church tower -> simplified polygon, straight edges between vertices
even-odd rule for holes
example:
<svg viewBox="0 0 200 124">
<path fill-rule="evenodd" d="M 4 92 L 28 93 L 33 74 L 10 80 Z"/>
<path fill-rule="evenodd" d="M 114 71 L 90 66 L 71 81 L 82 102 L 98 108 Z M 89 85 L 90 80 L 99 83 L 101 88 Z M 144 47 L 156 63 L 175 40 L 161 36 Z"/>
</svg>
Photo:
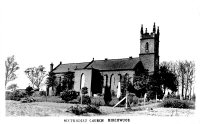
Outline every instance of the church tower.
<svg viewBox="0 0 200 124">
<path fill-rule="evenodd" d="M 158 26 L 156 30 L 156 26 L 155 23 L 154 23 L 152 32 L 150 33 L 149 34 L 146 27 L 145 32 L 143 30 L 143 24 L 141 27 L 140 36 L 141 34 L 140 41 L 140 52 L 139 57 L 143 64 L 146 70 L 147 69 L 149 70 L 147 71 L 151 74 L 158 72 L 159 68 L 159 39 L 160 31 L 159 33 L 159 28 Z"/>
</svg>

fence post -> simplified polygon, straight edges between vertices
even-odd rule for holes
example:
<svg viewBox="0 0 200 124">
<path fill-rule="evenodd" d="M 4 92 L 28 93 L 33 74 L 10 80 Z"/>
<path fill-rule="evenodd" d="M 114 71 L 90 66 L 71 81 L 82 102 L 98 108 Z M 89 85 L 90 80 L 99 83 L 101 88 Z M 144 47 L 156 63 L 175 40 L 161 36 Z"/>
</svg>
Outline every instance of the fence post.
<svg viewBox="0 0 200 124">
<path fill-rule="evenodd" d="M 146 93 L 144 95 L 144 105 L 145 105 Z"/>
<path fill-rule="evenodd" d="M 126 103 L 125 107 L 127 110 L 128 106 L 128 97 L 127 99 L 128 96 L 126 92 Z"/>
</svg>

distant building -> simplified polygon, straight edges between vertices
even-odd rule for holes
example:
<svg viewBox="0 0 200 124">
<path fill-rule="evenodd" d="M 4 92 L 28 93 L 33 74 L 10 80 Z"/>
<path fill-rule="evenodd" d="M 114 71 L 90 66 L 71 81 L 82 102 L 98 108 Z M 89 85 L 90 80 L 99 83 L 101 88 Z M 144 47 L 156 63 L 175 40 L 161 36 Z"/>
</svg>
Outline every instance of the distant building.
<svg viewBox="0 0 200 124">
<path fill-rule="evenodd" d="M 150 33 L 147 32 L 147 27 L 143 32 L 143 26 L 142 24 L 140 34 L 141 34 L 140 43 L 140 52 L 139 57 L 131 58 L 133 57 L 118 59 L 107 59 L 107 58 L 103 60 L 93 60 L 89 62 L 76 63 L 72 63 L 62 64 L 62 62 L 60 62 L 60 64 L 54 68 L 53 63 L 50 65 L 51 71 L 50 69 L 50 74 L 56 77 L 55 80 L 59 83 L 61 87 L 67 84 L 63 84 L 63 80 L 67 74 L 71 74 L 73 78 L 72 81 L 73 82 L 72 86 L 68 87 L 68 89 L 73 89 L 79 92 L 82 87 L 87 87 L 88 89 L 88 93 L 91 97 L 94 94 L 104 94 L 105 88 L 106 86 L 110 88 L 110 92 L 111 92 L 116 95 L 117 90 L 117 86 L 118 82 L 121 82 L 122 78 L 122 76 L 130 77 L 131 81 L 132 84 L 133 82 L 134 76 L 135 76 L 146 69 L 150 75 L 157 72 L 159 68 L 159 28 L 158 26 L 156 30 L 155 22 L 153 26 L 153 31 Z"/>
</svg>

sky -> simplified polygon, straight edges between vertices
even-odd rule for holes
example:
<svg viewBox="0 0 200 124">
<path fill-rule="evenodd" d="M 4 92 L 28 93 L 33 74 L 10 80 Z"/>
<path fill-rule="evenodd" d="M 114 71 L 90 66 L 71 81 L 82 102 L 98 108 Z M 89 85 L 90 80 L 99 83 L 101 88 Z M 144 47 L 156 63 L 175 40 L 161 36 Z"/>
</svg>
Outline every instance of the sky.
<svg viewBox="0 0 200 124">
<path fill-rule="evenodd" d="M 100 60 L 105 58 L 112 59 L 132 57 L 138 57 L 140 49 L 140 33 L 141 23 L 151 33 L 154 21 L 160 29 L 160 62 L 165 61 L 173 61 L 184 60 L 195 61 L 196 67 L 196 75 L 199 75 L 199 60 L 200 24 L 200 7 L 199 0 L 115 0 L 46 0 L 1 0 L 0 3 L 0 80 L 0 88 L 5 89 L 4 80 L 5 82 L 5 61 L 8 56 L 15 55 L 15 58 L 20 68 L 16 73 L 18 78 L 8 84 L 16 83 L 21 88 L 25 88 L 31 83 L 23 72 L 30 67 L 37 67 L 42 64 L 48 73 L 50 67 L 50 63 L 54 63 L 56 67 L 62 60 L 62 63 L 87 62 L 92 60 L 93 57 L 96 60 Z M 35 122 L 29 119 L 30 120 L 22 119 L 17 120 L 28 122 Z M 1 112 L 4 116 L 4 111 L 5 107 L 1 107 Z M 16 120 L 9 118 L 8 120 L 15 123 Z M 51 118 L 52 122 L 56 122 L 59 120 Z M 195 80 L 199 80 L 199 76 L 196 76 Z M 0 90 L 1 94 L 4 96 L 3 90 Z M 1 102 L 6 100 L 1 100 Z M 0 96 L 3 99 L 4 97 Z"/>
<path fill-rule="evenodd" d="M 42 64 L 48 73 L 50 67 L 50 63 L 54 63 L 56 67 L 60 62 L 65 63 L 87 62 L 92 60 L 93 57 L 96 60 L 100 60 L 105 58 L 112 59 L 132 57 L 138 57 L 140 50 L 140 29 L 142 23 L 144 28 L 147 28 L 148 32 L 152 32 L 154 21 L 160 29 L 160 62 L 165 61 L 190 60 L 197 62 L 198 60 L 199 41 L 200 19 L 200 5 L 197 0 L 169 0 L 165 1 L 157 0 L 142 0 L 136 1 L 128 0 L 124 1 L 114 0 L 103 0 L 99 1 L 89 0 L 76 0 L 70 1 L 62 0 L 58 1 L 48 0 L 36 0 L 32 1 L 26 0 L 14 0 L 6 1 L 1 1 L 0 38 L 1 69 L 5 71 L 4 62 L 8 56 L 15 55 L 15 58 L 20 68 L 16 73 L 18 78 L 8 84 L 16 83 L 21 88 L 25 88 L 31 83 L 23 72 L 30 67 L 37 67 Z M 0 74 L 4 76 L 4 71 Z"/>
</svg>

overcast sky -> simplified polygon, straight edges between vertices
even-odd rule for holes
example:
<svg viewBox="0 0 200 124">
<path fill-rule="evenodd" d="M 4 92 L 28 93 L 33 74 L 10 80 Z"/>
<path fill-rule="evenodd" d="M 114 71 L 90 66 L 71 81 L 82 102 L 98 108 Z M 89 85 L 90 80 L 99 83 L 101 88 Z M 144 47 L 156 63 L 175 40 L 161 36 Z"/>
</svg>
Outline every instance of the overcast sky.
<svg viewBox="0 0 200 124">
<path fill-rule="evenodd" d="M 68 1 L 36 0 L 32 1 L 26 0 L 14 0 L 12 1 L 1 1 L 1 17 L 0 38 L 1 36 L 0 53 L 3 61 L 1 62 L 4 68 L 4 62 L 8 56 L 14 55 L 20 67 L 17 73 L 18 78 L 14 81 L 9 83 L 17 83 L 21 88 L 25 88 L 30 82 L 23 72 L 27 68 L 42 65 L 46 67 L 46 71 L 49 71 L 49 65 L 52 61 L 56 67 L 61 60 L 64 63 L 82 62 L 91 61 L 93 57 L 94 59 L 99 60 L 106 58 L 110 59 L 125 58 L 130 56 L 135 57 L 139 57 L 140 41 L 140 33 L 141 23 L 151 33 L 154 21 L 160 29 L 160 61 L 192 60 L 197 61 L 200 38 L 200 4 L 198 4 L 197 0 L 165 0 L 167 1 L 156 0 L 124 1 L 112 0 L 114 1 L 106 0 L 96 1 L 92 0 L 88 1 L 83 0 L 77 1 Z M 1 74 L 5 73 L 3 70 Z"/>
</svg>

